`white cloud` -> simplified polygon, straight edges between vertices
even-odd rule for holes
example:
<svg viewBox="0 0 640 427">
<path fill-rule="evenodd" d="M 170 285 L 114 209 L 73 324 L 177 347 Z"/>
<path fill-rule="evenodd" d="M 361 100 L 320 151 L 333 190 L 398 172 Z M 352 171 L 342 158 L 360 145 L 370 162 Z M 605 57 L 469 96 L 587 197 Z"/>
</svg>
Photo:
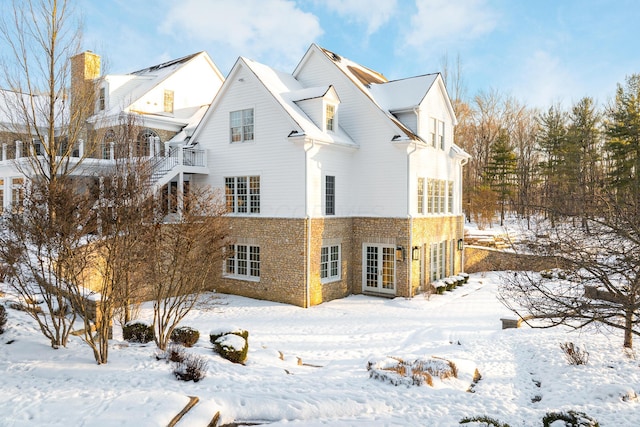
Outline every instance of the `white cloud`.
<svg viewBox="0 0 640 427">
<path fill-rule="evenodd" d="M 395 13 L 397 6 L 397 0 L 389 0 L 374 2 L 370 0 L 321 0 L 323 6 L 336 13 L 340 16 L 350 21 L 367 26 L 367 35 L 373 34 L 382 26 L 388 22 Z M 320 0 L 316 0 L 316 3 L 320 3 Z"/>
<path fill-rule="evenodd" d="M 545 108 L 557 102 L 569 107 L 576 100 L 576 93 L 580 92 L 576 79 L 559 58 L 544 50 L 536 50 L 531 52 L 529 56 L 524 58 L 518 68 L 512 70 L 507 83 L 513 86 L 513 94 L 516 98 L 526 100 L 529 105 L 535 107 Z"/>
<path fill-rule="evenodd" d="M 451 44 L 462 41 L 472 39 L 492 31 L 497 23 L 497 16 L 486 4 L 485 0 L 416 0 L 417 12 L 411 19 L 409 29 L 405 35 L 405 44 L 413 47 L 424 48 L 434 44 Z"/>
<path fill-rule="evenodd" d="M 213 45 L 215 49 L 232 50 L 222 53 L 232 55 L 234 59 L 239 55 L 265 62 L 277 68 L 289 68 L 296 64 L 308 46 L 323 33 L 317 17 L 298 8 L 293 0 L 248 0 L 238 1 L 216 0 L 184 0 L 174 3 L 167 13 L 164 21 L 161 25 L 162 31 L 195 40 L 206 45 Z M 215 51 L 208 51 L 215 61 L 219 53 Z"/>
</svg>

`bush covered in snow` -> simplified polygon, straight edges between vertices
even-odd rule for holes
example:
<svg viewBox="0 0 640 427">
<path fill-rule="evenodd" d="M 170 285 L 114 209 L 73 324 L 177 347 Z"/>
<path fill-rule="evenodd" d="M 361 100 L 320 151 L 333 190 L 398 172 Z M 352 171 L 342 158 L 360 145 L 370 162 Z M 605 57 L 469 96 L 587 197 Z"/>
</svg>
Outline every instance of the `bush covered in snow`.
<svg viewBox="0 0 640 427">
<path fill-rule="evenodd" d="M 173 330 L 170 337 L 172 342 L 183 345 L 185 347 L 192 347 L 199 339 L 200 335 L 199 331 L 190 327 L 185 326 L 183 327 L 179 327 Z"/>
<path fill-rule="evenodd" d="M 568 412 L 550 412 L 545 415 L 542 420 L 544 427 L 599 427 L 599 423 L 595 420 L 584 413 L 569 410 Z"/>
<path fill-rule="evenodd" d="M 426 384 L 433 387 L 433 376 L 442 380 L 448 378 L 457 378 L 458 374 L 457 366 L 453 362 L 443 359 L 438 358 L 422 359 L 417 359 L 413 361 L 406 361 L 400 358 L 389 357 L 382 360 L 376 361 L 369 361 L 366 366 L 371 378 L 381 380 L 396 385 L 415 385 L 420 386 Z"/>
<path fill-rule="evenodd" d="M 4 328 L 7 322 L 7 318 L 6 311 L 5 307 L 2 305 L 0 305 L 0 334 L 4 333 Z"/>
<path fill-rule="evenodd" d="M 129 342 L 142 343 L 147 343 L 154 340 L 154 332 L 152 326 L 142 322 L 138 321 L 132 321 L 123 326 L 123 338 Z"/>
<path fill-rule="evenodd" d="M 476 417 L 464 418 L 460 420 L 460 424 L 479 423 L 483 426 L 506 427 L 511 427 L 507 424 L 499 421 L 493 418 L 486 416 L 478 416 Z"/>
<path fill-rule="evenodd" d="M 247 330 L 236 328 L 228 328 L 224 329 L 211 330 L 210 334 L 210 340 L 214 346 L 214 350 L 224 358 L 235 363 L 244 363 L 247 357 L 248 351 L 248 338 L 249 334 Z"/>
</svg>

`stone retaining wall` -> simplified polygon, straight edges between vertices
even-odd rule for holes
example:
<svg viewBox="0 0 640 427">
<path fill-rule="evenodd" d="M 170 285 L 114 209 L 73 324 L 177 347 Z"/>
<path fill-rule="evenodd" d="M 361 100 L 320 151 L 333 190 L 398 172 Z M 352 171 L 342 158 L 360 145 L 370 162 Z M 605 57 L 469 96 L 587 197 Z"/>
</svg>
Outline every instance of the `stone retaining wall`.
<svg viewBox="0 0 640 427">
<path fill-rule="evenodd" d="M 540 256 L 527 254 L 520 254 L 483 247 L 473 246 L 466 246 L 464 250 L 464 271 L 468 273 L 487 271 L 521 270 L 538 271 L 555 268 L 561 268 L 563 264 L 562 260 L 557 257 Z"/>
</svg>

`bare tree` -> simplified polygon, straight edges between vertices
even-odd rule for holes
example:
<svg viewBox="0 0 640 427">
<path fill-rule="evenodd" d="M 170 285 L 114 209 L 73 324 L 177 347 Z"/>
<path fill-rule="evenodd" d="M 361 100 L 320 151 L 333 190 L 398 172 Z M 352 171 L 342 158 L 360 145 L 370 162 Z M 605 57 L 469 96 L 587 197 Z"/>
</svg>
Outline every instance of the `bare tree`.
<svg viewBox="0 0 640 427">
<path fill-rule="evenodd" d="M 553 226 L 545 220 L 537 231 L 537 240 L 531 243 L 529 250 L 536 254 L 555 257 L 557 265 L 563 268 L 559 274 L 542 274 L 521 272 L 508 274 L 500 290 L 500 298 L 507 307 L 523 318 L 542 319 L 531 323 L 532 326 L 548 327 L 562 324 L 578 329 L 591 324 L 598 324 L 622 330 L 624 334 L 624 347 L 632 349 L 634 335 L 640 335 L 638 315 L 640 308 L 640 222 L 634 206 L 620 204 L 611 193 L 601 197 L 600 204 L 603 208 L 597 216 L 591 213 L 586 214 L 587 227 L 568 221 L 558 222 Z"/>
<path fill-rule="evenodd" d="M 79 181 L 72 176 L 84 159 L 75 146 L 85 131 L 85 120 L 92 111 L 94 91 L 93 82 L 70 87 L 71 69 L 69 58 L 79 51 L 80 31 L 73 19 L 74 15 L 69 2 L 63 0 L 31 1 L 14 1 L 0 19 L 0 35 L 1 51 L 7 56 L 1 65 L 0 84 L 6 89 L 1 91 L 0 104 L 3 120 L 2 131 L 22 140 L 24 150 L 21 157 L 16 154 L 15 167 L 23 175 L 21 188 L 15 188 L 14 210 L 6 220 L 2 236 L 2 261 L 11 267 L 11 284 L 16 293 L 22 296 L 28 309 L 54 348 L 65 345 L 75 315 L 64 316 L 69 288 L 64 276 L 73 250 L 90 230 L 91 224 L 87 221 L 88 191 L 76 191 Z M 45 308 L 38 303 L 41 299 Z"/>
<path fill-rule="evenodd" d="M 226 206 L 219 194 L 210 190 L 191 186 L 188 194 L 182 196 L 187 207 L 175 222 L 166 224 L 150 224 L 146 226 L 145 261 L 141 268 L 141 279 L 153 302 L 154 310 L 154 318 L 153 325 L 156 343 L 160 349 L 166 349 L 172 332 L 193 307 L 202 293 L 210 289 L 212 276 L 212 272 L 219 268 L 219 263 L 222 258 L 224 249 L 228 243 L 228 229 L 224 217 Z"/>
</svg>

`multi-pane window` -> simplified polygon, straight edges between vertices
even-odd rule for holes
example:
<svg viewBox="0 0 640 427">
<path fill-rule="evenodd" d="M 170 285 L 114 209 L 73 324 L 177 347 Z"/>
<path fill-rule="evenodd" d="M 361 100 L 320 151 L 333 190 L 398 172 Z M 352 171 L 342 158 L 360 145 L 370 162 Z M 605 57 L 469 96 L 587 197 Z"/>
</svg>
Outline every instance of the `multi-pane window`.
<svg viewBox="0 0 640 427">
<path fill-rule="evenodd" d="M 424 186 L 425 182 L 424 178 L 418 178 L 417 187 L 417 195 L 418 213 L 423 215 L 424 211 L 424 190 L 425 190 Z"/>
<path fill-rule="evenodd" d="M 320 272 L 321 281 L 326 282 L 338 280 L 341 278 L 341 271 L 340 267 L 341 256 L 340 245 L 332 245 L 328 246 L 322 246 L 321 249 Z"/>
<path fill-rule="evenodd" d="M 106 104 L 106 89 L 103 87 L 99 89 L 98 104 L 98 110 L 101 111 L 105 110 Z"/>
<path fill-rule="evenodd" d="M 427 195 L 422 199 L 426 199 L 426 211 L 423 207 L 424 201 L 421 201 L 420 188 L 420 180 L 418 184 L 418 213 L 439 214 L 453 213 L 453 181 L 440 180 L 434 179 L 427 179 Z"/>
<path fill-rule="evenodd" d="M 435 281 L 441 279 L 445 277 L 446 251 L 446 241 L 435 243 L 430 244 L 430 273 L 431 281 Z"/>
<path fill-rule="evenodd" d="M 237 245 L 229 245 L 227 248 L 225 267 L 225 274 L 234 277 L 255 280 L 260 278 L 260 250 L 259 246 L 239 244 Z"/>
<path fill-rule="evenodd" d="M 431 146 L 435 148 L 438 147 L 444 150 L 445 146 L 445 122 L 432 117 L 430 125 L 430 142 Z"/>
<path fill-rule="evenodd" d="M 173 113 L 174 109 L 174 91 L 172 90 L 164 90 L 164 112 Z"/>
<path fill-rule="evenodd" d="M 335 215 L 335 176 L 328 176 L 328 174 L 325 178 L 325 215 Z"/>
<path fill-rule="evenodd" d="M 327 103 L 326 108 L 326 130 L 329 131 L 334 131 L 335 129 L 335 106 Z"/>
<path fill-rule="evenodd" d="M 252 141 L 254 138 L 254 109 L 246 109 L 230 112 L 230 124 L 231 142 L 237 142 Z"/>
<path fill-rule="evenodd" d="M 11 201 L 13 206 L 15 210 L 22 211 L 22 205 L 24 198 L 24 178 L 12 178 L 11 183 L 11 194 L 12 198 Z"/>
<path fill-rule="evenodd" d="M 239 177 L 225 177 L 225 188 L 227 212 L 234 213 L 248 213 L 255 214 L 260 213 L 260 176 L 241 176 Z"/>
<path fill-rule="evenodd" d="M 431 142 L 431 146 L 435 148 L 436 147 L 437 133 L 437 125 L 438 121 L 435 118 L 431 120 L 431 130 L 430 134 L 431 138 L 430 137 Z"/>
</svg>

